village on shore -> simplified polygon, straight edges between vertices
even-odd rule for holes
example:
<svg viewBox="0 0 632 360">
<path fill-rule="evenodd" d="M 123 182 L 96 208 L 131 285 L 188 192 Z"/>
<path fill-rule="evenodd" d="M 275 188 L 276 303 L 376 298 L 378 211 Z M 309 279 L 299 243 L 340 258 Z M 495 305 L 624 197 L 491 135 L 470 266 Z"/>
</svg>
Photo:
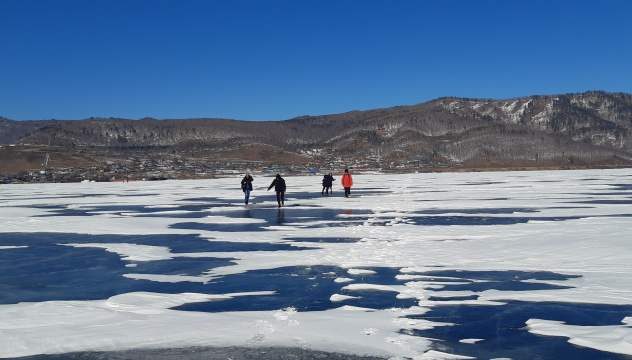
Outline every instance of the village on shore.
<svg viewBox="0 0 632 360">
<path fill-rule="evenodd" d="M 0 184 L 70 183 L 87 182 L 117 182 L 205 179 L 242 176 L 246 173 L 261 176 L 274 176 L 278 174 L 285 176 L 321 176 L 331 172 L 335 175 L 343 173 L 345 168 L 349 168 L 354 174 L 379 174 L 453 172 L 509 171 L 560 170 L 625 168 L 630 167 L 605 164 L 601 165 L 553 166 L 507 166 L 470 168 L 459 166 L 430 166 L 413 162 L 407 162 L 402 164 L 383 166 L 370 161 L 359 161 L 347 163 L 340 161 L 330 163 L 293 165 L 281 164 L 265 164 L 249 162 L 223 162 L 176 164 L 171 166 L 147 164 L 136 169 L 123 165 L 112 163 L 105 167 L 76 168 L 62 167 L 46 167 L 41 170 L 24 171 L 18 174 L 0 174 Z"/>
<path fill-rule="evenodd" d="M 276 163 L 236 159 L 193 159 L 175 155 L 163 156 L 156 154 L 145 157 L 93 157 L 97 160 L 88 165 L 76 162 L 71 165 L 65 164 L 57 159 L 58 155 L 53 147 L 47 147 L 31 154 L 41 161 L 31 162 L 30 169 L 16 172 L 0 171 L 0 184 L 49 183 L 106 182 L 150 181 L 167 180 L 206 179 L 241 176 L 248 172 L 254 175 L 271 176 L 278 174 L 285 176 L 306 176 L 323 175 L 331 172 L 335 175 L 341 174 L 347 167 L 357 174 L 368 173 L 379 173 L 386 174 L 399 173 L 504 171 L 543 170 L 588 169 L 593 168 L 625 168 L 630 166 L 627 162 L 595 161 L 576 161 L 564 164 L 547 163 L 543 161 L 528 163 L 467 164 L 442 161 L 390 161 L 377 157 L 367 157 L 350 159 L 334 158 L 304 163 Z"/>
<path fill-rule="evenodd" d="M 255 175 L 272 176 L 279 174 L 293 176 L 299 176 L 322 175 L 330 172 L 335 173 L 344 171 L 345 166 L 356 169 L 360 172 L 381 172 L 382 170 L 367 162 L 355 162 L 348 165 L 338 161 L 324 164 L 304 164 L 298 165 L 276 164 L 265 164 L 254 162 L 239 161 L 213 162 L 182 162 L 170 164 L 163 164 L 153 161 L 148 161 L 135 166 L 110 162 L 101 167 L 79 168 L 43 166 L 41 170 L 25 171 L 19 174 L 0 174 L 0 184 L 57 182 L 57 183 L 80 182 L 117 182 L 197 179 L 208 179 L 226 177 L 242 176 L 247 172 Z"/>
</svg>

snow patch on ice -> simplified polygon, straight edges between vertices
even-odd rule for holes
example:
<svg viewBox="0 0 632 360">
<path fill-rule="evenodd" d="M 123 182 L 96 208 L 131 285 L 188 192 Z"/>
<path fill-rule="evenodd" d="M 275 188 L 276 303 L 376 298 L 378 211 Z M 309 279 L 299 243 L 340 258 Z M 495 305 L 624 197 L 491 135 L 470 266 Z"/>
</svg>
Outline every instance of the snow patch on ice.
<svg viewBox="0 0 632 360">
<path fill-rule="evenodd" d="M 134 244 L 117 243 L 107 244 L 95 243 L 89 244 L 66 243 L 68 244 L 59 244 L 61 245 L 79 248 L 102 248 L 109 252 L 115 253 L 121 256 L 121 259 L 127 261 L 152 261 L 173 259 L 173 255 L 168 247 L 158 246 L 153 246 Z"/>
<path fill-rule="evenodd" d="M 467 339 L 462 339 L 458 341 L 462 343 L 473 344 L 477 342 L 484 341 L 485 339 L 474 338 L 471 338 Z"/>
<path fill-rule="evenodd" d="M 350 299 L 356 299 L 360 298 L 360 297 L 345 295 L 338 294 L 334 294 L 330 297 L 330 301 L 335 302 L 339 302 L 344 301 Z"/>
<path fill-rule="evenodd" d="M 569 338 L 569 342 L 576 345 L 614 353 L 627 354 L 632 354 L 632 329 L 630 326 L 632 322 L 632 318 L 626 317 L 621 321 L 626 325 L 596 326 L 587 326 L 569 325 L 560 321 L 556 321 L 536 319 L 531 319 L 526 322 L 529 331 L 535 334 L 547 336 L 560 336 Z"/>
<path fill-rule="evenodd" d="M 371 275 L 376 273 L 375 271 L 367 269 L 348 269 L 348 271 L 347 272 L 352 275 Z"/>
</svg>

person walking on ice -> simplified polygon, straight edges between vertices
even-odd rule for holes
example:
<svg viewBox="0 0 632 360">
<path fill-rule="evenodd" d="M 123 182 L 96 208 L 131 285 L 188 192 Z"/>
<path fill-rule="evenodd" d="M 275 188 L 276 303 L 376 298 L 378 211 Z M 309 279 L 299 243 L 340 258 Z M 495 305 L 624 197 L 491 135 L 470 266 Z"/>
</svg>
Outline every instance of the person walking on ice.
<svg viewBox="0 0 632 360">
<path fill-rule="evenodd" d="M 243 191 L 245 195 L 245 204 L 248 205 L 249 201 L 250 192 L 252 191 L 252 184 L 253 178 L 248 172 L 244 177 L 241 182 L 241 186 Z"/>
<path fill-rule="evenodd" d="M 323 176 L 323 189 L 321 192 L 322 195 L 325 195 L 326 193 L 328 196 L 330 191 L 333 196 L 333 190 L 332 188 L 334 179 L 331 172 Z"/>
<path fill-rule="evenodd" d="M 350 197 L 350 189 L 353 185 L 353 181 L 351 176 L 349 173 L 348 169 L 345 169 L 345 172 L 342 178 L 341 183 L 345 190 L 345 197 Z"/>
<path fill-rule="evenodd" d="M 284 203 L 284 195 L 286 191 L 286 185 L 285 180 L 279 175 L 281 174 L 277 174 L 276 177 L 268 188 L 267 191 L 269 191 L 273 186 L 275 189 L 277 198 L 278 206 L 280 207 L 285 204 Z"/>
</svg>

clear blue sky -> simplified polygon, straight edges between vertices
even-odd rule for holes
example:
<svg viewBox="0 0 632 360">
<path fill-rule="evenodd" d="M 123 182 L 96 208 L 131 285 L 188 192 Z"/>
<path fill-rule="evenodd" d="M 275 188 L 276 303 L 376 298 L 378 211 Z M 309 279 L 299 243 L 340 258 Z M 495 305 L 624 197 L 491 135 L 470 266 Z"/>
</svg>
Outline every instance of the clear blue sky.
<svg viewBox="0 0 632 360">
<path fill-rule="evenodd" d="M 16 120 L 79 119 L 91 117 L 162 118 L 218 117 L 245 120 L 283 120 L 302 115 L 319 115 L 421 103 L 443 96 L 502 98 L 600 90 L 632 93 L 632 0 L 561 1 L 551 0 L 459 0 L 380 0 L 295 0 L 277 1 L 251 0 L 0 0 L 0 116 Z"/>
</svg>

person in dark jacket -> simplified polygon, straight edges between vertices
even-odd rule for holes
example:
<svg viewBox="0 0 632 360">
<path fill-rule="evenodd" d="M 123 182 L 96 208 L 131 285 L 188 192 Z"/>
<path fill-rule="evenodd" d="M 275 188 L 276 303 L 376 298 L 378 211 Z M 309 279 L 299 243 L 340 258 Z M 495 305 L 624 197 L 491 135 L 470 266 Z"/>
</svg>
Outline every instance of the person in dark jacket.
<svg viewBox="0 0 632 360">
<path fill-rule="evenodd" d="M 268 188 L 267 191 L 268 191 L 273 187 L 274 187 L 276 192 L 278 205 L 280 207 L 285 204 L 284 203 L 284 195 L 286 191 L 286 185 L 285 180 L 279 175 L 281 174 L 277 174 L 276 177 Z"/>
<path fill-rule="evenodd" d="M 323 176 L 323 189 L 321 192 L 322 195 L 326 194 L 329 195 L 330 191 L 333 196 L 333 191 L 332 187 L 335 180 L 332 175 L 332 173 L 329 173 Z"/>
<path fill-rule="evenodd" d="M 248 172 L 244 177 L 241 182 L 241 186 L 243 191 L 245 195 L 245 204 L 248 205 L 249 201 L 250 192 L 251 192 L 253 188 L 252 185 L 253 178 Z"/>
</svg>

